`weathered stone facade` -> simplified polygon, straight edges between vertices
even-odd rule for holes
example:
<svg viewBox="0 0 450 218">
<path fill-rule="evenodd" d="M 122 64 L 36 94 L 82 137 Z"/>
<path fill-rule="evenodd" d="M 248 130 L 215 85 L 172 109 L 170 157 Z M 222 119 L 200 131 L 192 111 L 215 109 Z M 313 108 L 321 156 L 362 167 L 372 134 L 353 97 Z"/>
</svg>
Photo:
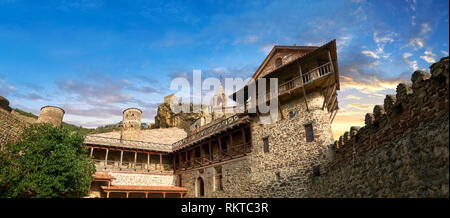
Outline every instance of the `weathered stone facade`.
<svg viewBox="0 0 450 218">
<path fill-rule="evenodd" d="M 38 118 L 37 123 L 46 123 L 50 124 L 54 126 L 61 127 L 63 118 L 65 111 L 61 108 L 53 106 L 45 106 L 41 108 L 41 111 Z"/>
<path fill-rule="evenodd" d="M 129 108 L 123 111 L 123 118 L 121 134 L 121 140 L 136 140 L 136 141 L 140 140 L 141 120 L 142 112 L 140 109 L 134 108 Z"/>
<path fill-rule="evenodd" d="M 116 178 L 116 179 L 112 181 L 111 185 L 120 185 L 143 186 L 174 186 L 175 184 L 175 177 L 172 175 L 166 175 L 148 174 L 126 173 L 119 173 L 109 172 L 110 175 Z"/>
<path fill-rule="evenodd" d="M 310 175 L 304 189 L 305 181 L 299 178 L 304 176 L 306 172 L 300 171 L 282 181 L 270 184 L 264 189 L 271 192 L 270 197 L 448 197 L 449 177 L 449 120 L 448 57 L 431 66 L 431 75 L 423 71 L 416 71 L 412 76 L 412 86 L 400 83 L 397 88 L 397 95 L 387 95 L 384 106 L 378 105 L 374 107 L 374 114 L 366 114 L 366 126 L 362 128 L 353 127 L 330 147 L 331 154 L 328 160 L 321 164 L 321 175 Z"/>
<path fill-rule="evenodd" d="M 14 115 L 14 114 L 1 108 L 0 109 L 0 146 L 9 142 L 13 142 L 19 139 L 24 127 L 28 124 L 27 122 Z"/>
<path fill-rule="evenodd" d="M 169 103 L 163 103 L 158 106 L 157 113 L 155 117 L 155 124 L 151 128 L 166 128 L 175 127 L 183 129 L 187 132 L 190 132 L 190 127 L 194 122 L 202 117 L 210 116 L 208 112 L 202 110 L 201 112 L 197 113 L 186 113 L 182 112 L 178 113 L 174 113 Z M 193 111 L 194 104 L 189 105 L 191 111 Z"/>
</svg>

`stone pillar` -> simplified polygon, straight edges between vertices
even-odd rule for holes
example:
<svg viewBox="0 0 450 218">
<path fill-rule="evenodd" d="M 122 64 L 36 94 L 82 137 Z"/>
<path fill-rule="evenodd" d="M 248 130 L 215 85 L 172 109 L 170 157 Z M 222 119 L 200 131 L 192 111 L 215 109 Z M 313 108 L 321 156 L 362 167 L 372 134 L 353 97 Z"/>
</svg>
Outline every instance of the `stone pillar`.
<svg viewBox="0 0 450 218">
<path fill-rule="evenodd" d="M 91 147 L 90 154 L 91 159 L 93 157 L 93 153 L 94 147 Z"/>
<path fill-rule="evenodd" d="M 163 170 L 162 161 L 162 154 L 160 154 L 160 170 L 162 171 Z"/>
<path fill-rule="evenodd" d="M 120 159 L 119 168 L 122 169 L 123 155 L 123 150 L 121 150 Z"/>
<path fill-rule="evenodd" d="M 105 165 L 104 163 L 105 166 L 105 170 L 107 167 L 107 161 L 108 157 L 109 149 L 106 149 L 105 162 L 104 161 Z"/>
</svg>

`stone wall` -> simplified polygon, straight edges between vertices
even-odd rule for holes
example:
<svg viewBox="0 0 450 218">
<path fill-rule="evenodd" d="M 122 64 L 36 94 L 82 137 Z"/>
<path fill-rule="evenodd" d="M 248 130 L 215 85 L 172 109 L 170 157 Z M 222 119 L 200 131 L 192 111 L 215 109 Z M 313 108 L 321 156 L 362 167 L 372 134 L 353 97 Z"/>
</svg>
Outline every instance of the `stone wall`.
<svg viewBox="0 0 450 218">
<path fill-rule="evenodd" d="M 19 139 L 24 127 L 29 123 L 17 116 L 15 116 L 11 110 L 6 110 L 3 108 L 9 108 L 9 105 L 6 104 L 0 108 L 0 146 L 9 142 L 13 142 Z"/>
<path fill-rule="evenodd" d="M 177 181 L 181 175 L 182 186 L 188 189 L 187 197 L 193 198 L 194 197 L 200 197 L 197 193 L 199 188 L 197 179 L 201 178 L 204 183 L 204 197 L 216 197 L 220 198 L 229 197 L 253 197 L 252 189 L 253 187 L 250 180 L 249 174 L 251 171 L 248 157 L 242 158 L 210 166 L 192 170 L 184 171 L 177 176 Z M 215 179 L 219 172 L 222 176 L 222 191 L 219 187 L 219 179 Z M 176 185 L 180 185 L 179 181 Z"/>
<path fill-rule="evenodd" d="M 65 111 L 61 108 L 53 106 L 46 106 L 42 107 L 38 118 L 37 123 L 47 123 L 57 127 L 61 127 L 62 126 L 62 122 Z"/>
<path fill-rule="evenodd" d="M 175 184 L 175 177 L 172 175 L 166 175 L 146 174 L 124 173 L 117 173 L 109 172 L 109 174 L 116 178 L 116 179 L 112 181 L 111 185 L 122 185 L 145 186 L 174 186 Z"/>
<path fill-rule="evenodd" d="M 296 174 L 268 185 L 264 189 L 273 193 L 270 197 L 448 197 L 449 177 L 449 127 L 448 57 L 443 59 L 438 63 L 431 66 L 431 75 L 424 71 L 416 71 L 412 76 L 412 85 L 398 84 L 396 95 L 387 95 L 383 105 L 374 106 L 374 114 L 366 114 L 366 124 L 363 128 L 353 127 L 336 141 L 323 155 L 329 154 L 327 161 L 322 162 L 319 172 L 314 176 L 310 167 L 306 172 L 300 168 Z M 302 179 L 305 175 L 309 175 L 306 181 Z"/>
</svg>

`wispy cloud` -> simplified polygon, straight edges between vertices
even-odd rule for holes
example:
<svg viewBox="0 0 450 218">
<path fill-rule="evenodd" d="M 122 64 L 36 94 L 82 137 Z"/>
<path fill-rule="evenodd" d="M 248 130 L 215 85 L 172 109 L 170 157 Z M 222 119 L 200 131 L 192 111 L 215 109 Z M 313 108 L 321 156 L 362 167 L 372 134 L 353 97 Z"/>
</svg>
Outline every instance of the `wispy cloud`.
<svg viewBox="0 0 450 218">
<path fill-rule="evenodd" d="M 435 63 L 436 61 L 436 54 L 435 54 L 430 51 L 425 51 L 424 54 L 425 54 L 424 56 L 420 56 L 420 58 L 421 58 L 427 62 L 430 63 Z"/>
<path fill-rule="evenodd" d="M 419 69 L 417 61 L 415 60 L 411 61 L 409 58 L 413 55 L 412 54 L 407 52 L 402 54 L 404 55 L 402 56 L 405 63 L 410 66 L 410 68 L 414 70 L 414 71 Z"/>
</svg>

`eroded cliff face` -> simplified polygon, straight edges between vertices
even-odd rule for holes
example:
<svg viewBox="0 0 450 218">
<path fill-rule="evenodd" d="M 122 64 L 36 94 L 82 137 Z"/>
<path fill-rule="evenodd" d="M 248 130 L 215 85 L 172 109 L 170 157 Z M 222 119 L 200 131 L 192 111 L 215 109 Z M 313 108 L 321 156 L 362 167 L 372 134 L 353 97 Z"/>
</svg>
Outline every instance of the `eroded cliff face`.
<svg viewBox="0 0 450 218">
<path fill-rule="evenodd" d="M 199 118 L 207 116 L 208 113 L 204 110 L 200 110 L 200 113 L 183 113 L 185 112 L 174 113 L 174 112 L 168 103 L 163 103 L 158 106 L 157 114 L 155 117 L 155 124 L 150 128 L 164 128 L 177 127 L 183 129 L 187 132 L 191 131 L 190 130 L 190 125 L 194 123 Z M 191 102 L 190 107 L 191 111 L 193 111 L 193 105 Z"/>
</svg>

